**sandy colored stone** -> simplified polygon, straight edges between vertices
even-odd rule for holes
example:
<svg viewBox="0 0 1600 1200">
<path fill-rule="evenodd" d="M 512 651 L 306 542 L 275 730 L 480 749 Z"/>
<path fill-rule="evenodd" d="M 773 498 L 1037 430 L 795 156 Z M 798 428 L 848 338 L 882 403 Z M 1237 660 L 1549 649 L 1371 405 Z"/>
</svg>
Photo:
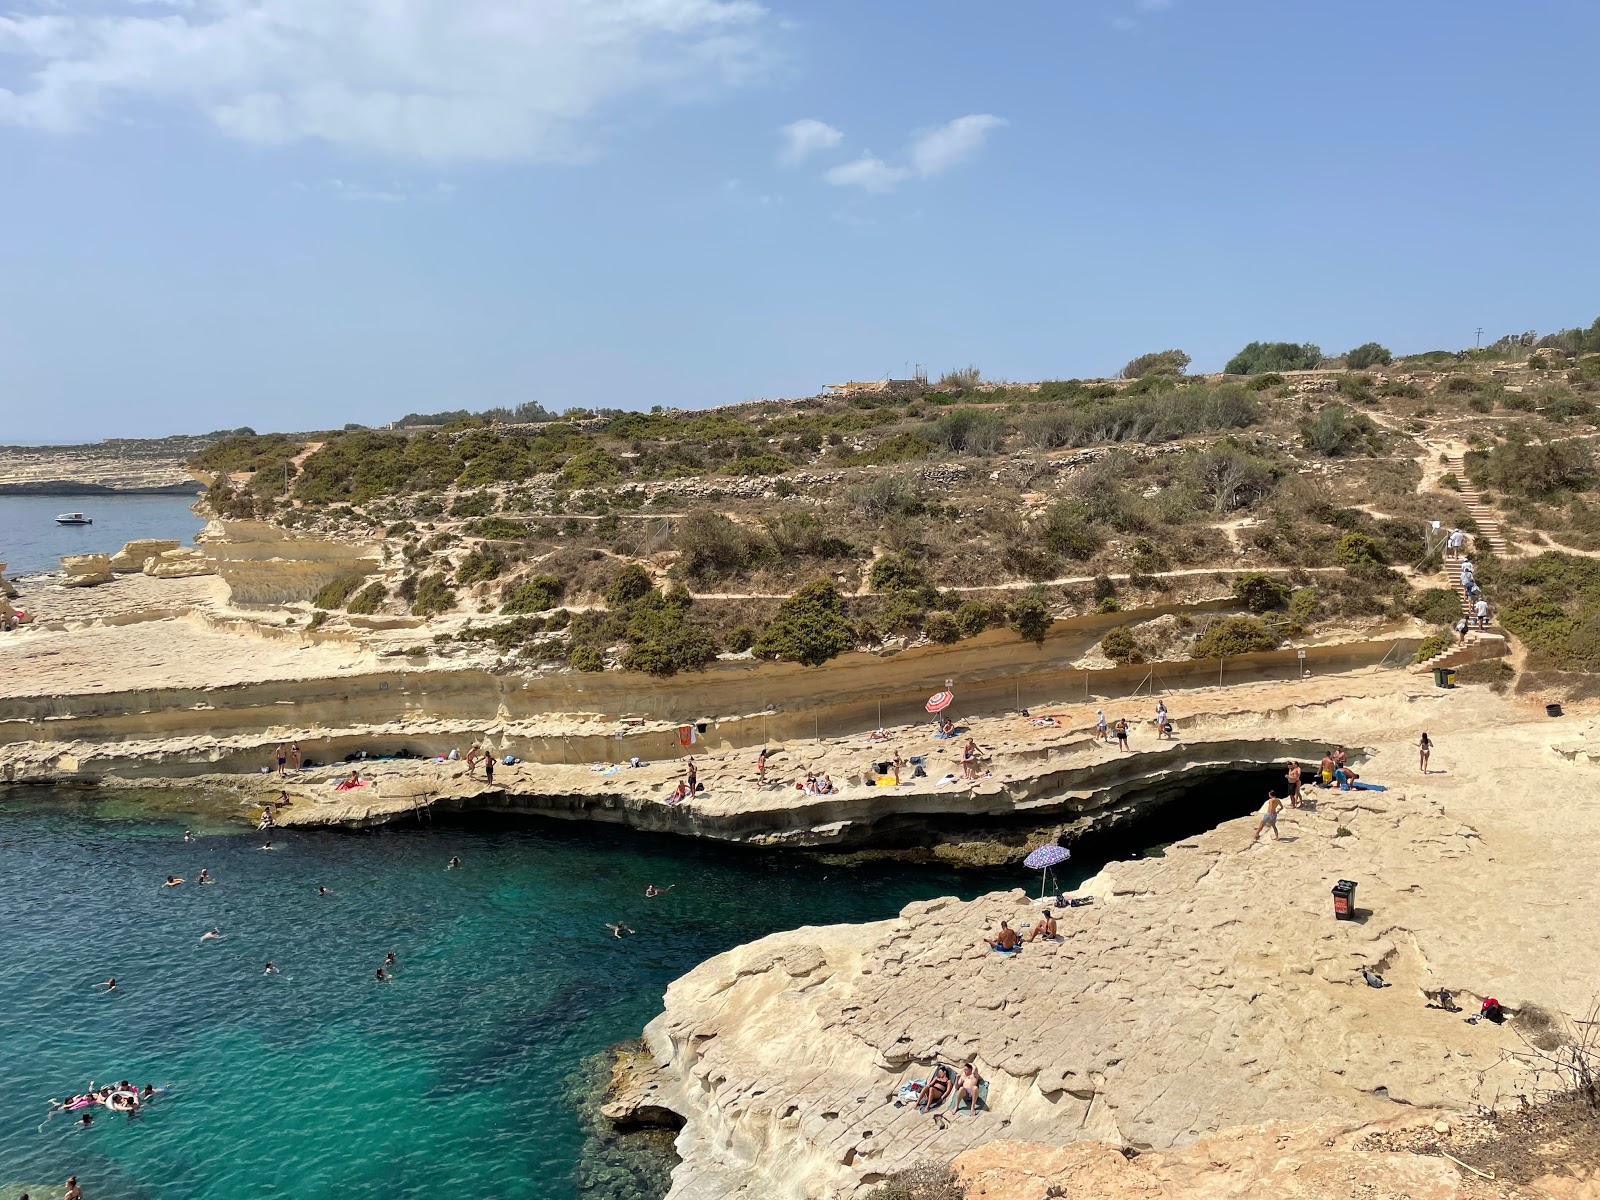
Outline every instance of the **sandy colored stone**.
<svg viewBox="0 0 1600 1200">
<path fill-rule="evenodd" d="M 1112 864 L 1082 888 L 1096 903 L 1061 913 L 1061 942 L 1034 941 L 1012 959 L 984 947 L 1003 917 L 1020 929 L 1036 919 L 1041 905 L 1020 892 L 912 903 L 893 921 L 781 933 L 722 955 L 673 982 L 647 1036 L 658 1059 L 677 1079 L 686 1125 L 672 1200 L 739 1181 L 731 1196 L 862 1196 L 867 1182 L 922 1160 L 946 1161 L 998 1137 L 1058 1144 L 1084 1139 L 1164 1150 L 1189 1144 L 1230 1126 L 1290 1119 L 1368 1122 L 1423 1108 L 1460 1112 L 1533 1092 L 1534 1080 L 1517 1060 L 1519 1017 L 1501 1028 L 1425 1006 L 1442 986 L 1470 1013 L 1487 994 L 1528 1013 L 1585 1013 L 1600 975 L 1600 917 L 1596 916 L 1600 815 L 1585 800 L 1600 790 L 1593 765 L 1552 751 L 1550 723 L 1488 724 L 1441 734 L 1437 710 L 1425 718 L 1438 743 L 1432 776 L 1419 776 L 1412 747 L 1382 730 L 1359 729 L 1328 710 L 1324 728 L 1349 745 L 1374 736 L 1363 776 L 1392 785 L 1387 793 L 1314 792 L 1315 808 L 1284 812 L 1281 842 L 1251 845 L 1249 817 L 1172 846 L 1163 857 Z M 990 1082 L 989 1111 L 939 1123 L 893 1101 L 902 1082 L 927 1075 L 934 1063 L 971 1061 Z M 1329 889 L 1340 877 L 1357 880 L 1358 921 L 1335 921 Z M 1404 1182 L 1414 1196 L 1435 1195 L 1432 1169 Z M 1363 1194 L 1291 1190 L 1279 1179 L 1263 1195 Z M 1379 972 L 1391 987 L 1366 987 L 1361 969 Z M 793 954 L 813 968 L 797 979 L 786 968 Z"/>
<path fill-rule="evenodd" d="M 211 575 L 217 574 L 215 563 L 203 550 L 192 546 L 167 550 L 153 556 L 145 561 L 141 573 L 154 578 L 169 579 Z"/>
<path fill-rule="evenodd" d="M 164 552 L 176 550 L 181 546 L 181 541 L 174 539 L 137 539 L 125 543 L 121 550 L 111 556 L 110 564 L 113 571 L 119 573 L 134 573 L 142 571 L 150 560 Z"/>
<path fill-rule="evenodd" d="M 63 587 L 84 587 L 93 586 L 109 581 L 112 576 L 110 557 L 103 553 L 62 556 L 60 560 L 61 568 L 64 578 L 60 581 Z"/>
</svg>

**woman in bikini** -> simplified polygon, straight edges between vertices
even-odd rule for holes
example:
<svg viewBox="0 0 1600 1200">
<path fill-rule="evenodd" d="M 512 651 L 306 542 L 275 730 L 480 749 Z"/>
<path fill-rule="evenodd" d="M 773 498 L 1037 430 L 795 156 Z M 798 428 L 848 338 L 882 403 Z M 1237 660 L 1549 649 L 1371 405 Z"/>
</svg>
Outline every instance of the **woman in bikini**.
<svg viewBox="0 0 1600 1200">
<path fill-rule="evenodd" d="M 1432 746 L 1432 742 L 1425 730 L 1416 744 L 1419 749 L 1420 769 L 1424 774 L 1429 773 L 1429 763 Z"/>
<path fill-rule="evenodd" d="M 916 1107 L 918 1112 L 927 1112 L 936 1111 L 949 1097 L 953 1084 L 953 1078 L 949 1068 L 942 1064 L 937 1066 L 926 1084 L 923 1088 Z"/>
</svg>

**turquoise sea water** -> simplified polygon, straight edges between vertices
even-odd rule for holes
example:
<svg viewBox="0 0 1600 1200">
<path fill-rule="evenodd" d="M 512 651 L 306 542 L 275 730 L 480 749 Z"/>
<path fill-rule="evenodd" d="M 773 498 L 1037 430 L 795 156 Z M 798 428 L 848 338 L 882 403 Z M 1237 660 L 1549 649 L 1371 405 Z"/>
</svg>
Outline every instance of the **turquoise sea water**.
<svg viewBox="0 0 1600 1200">
<path fill-rule="evenodd" d="M 577 1168 L 586 1148 L 573 1095 L 574 1073 L 585 1058 L 642 1030 L 669 981 L 711 955 L 780 928 L 890 917 L 909 901 L 944 894 L 970 896 L 1031 881 L 1023 870 L 979 873 L 897 865 L 853 868 L 595 827 L 548 823 L 439 825 L 364 834 L 282 833 L 265 852 L 258 837 L 219 823 L 183 842 L 184 823 L 130 796 L 0 792 L 0 1181 L 52 1185 L 76 1173 L 91 1200 L 249 1200 L 260 1197 L 447 1197 L 552 1198 L 630 1195 L 616 1180 L 587 1187 Z M 133 1121 L 101 1109 L 90 1129 L 47 1114 L 46 1100 L 119 1079 L 170 1085 L 172 1092 Z M 389 950 L 399 957 L 395 981 L 380 985 L 372 976 Z M 638 934 L 617 942 L 604 926 L 620 919 Z M 650 883 L 677 885 L 666 897 L 644 898 Z M 192 881 L 176 889 L 160 887 L 169 873 Z M 217 882 L 204 888 L 192 882 L 204 866 Z M 115 994 L 93 986 L 115 975 Z M 198 941 L 215 924 L 224 938 Z"/>
<path fill-rule="evenodd" d="M 189 511 L 196 497 L 173 495 L 0 496 L 0 562 L 6 562 L 8 577 L 59 569 L 59 558 L 63 555 L 98 552 L 115 553 L 126 541 L 143 538 L 169 538 L 190 544 L 205 523 Z M 95 522 L 88 526 L 61 526 L 54 523 L 56 514 L 81 511 Z"/>
</svg>

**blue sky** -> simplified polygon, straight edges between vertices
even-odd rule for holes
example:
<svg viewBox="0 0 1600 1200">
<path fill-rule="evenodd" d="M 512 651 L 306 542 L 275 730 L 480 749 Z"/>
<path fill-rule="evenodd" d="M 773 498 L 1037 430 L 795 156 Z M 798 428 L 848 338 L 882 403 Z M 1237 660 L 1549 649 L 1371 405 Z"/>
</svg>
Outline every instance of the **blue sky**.
<svg viewBox="0 0 1600 1200">
<path fill-rule="evenodd" d="M 1178 345 L 1211 370 L 1250 339 L 1314 340 L 1333 353 L 1372 338 L 1411 351 L 1591 321 L 1600 311 L 1595 132 L 1600 5 L 1563 0 L 1508 7 L 1483 0 L 1315 3 L 1292 0 L 322 0 L 0 0 L 0 442 L 157 434 L 248 424 L 265 431 L 384 421 L 410 411 L 520 403 L 696 406 L 815 391 L 823 382 L 977 363 L 987 375 L 1018 380 L 1111 374 L 1136 353 Z"/>
</svg>

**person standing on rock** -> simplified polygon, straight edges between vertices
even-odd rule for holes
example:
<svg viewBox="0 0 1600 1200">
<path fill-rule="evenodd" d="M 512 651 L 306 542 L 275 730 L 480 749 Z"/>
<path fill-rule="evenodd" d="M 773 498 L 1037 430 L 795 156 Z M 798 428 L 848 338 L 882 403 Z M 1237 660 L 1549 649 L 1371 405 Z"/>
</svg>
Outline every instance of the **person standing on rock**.
<svg viewBox="0 0 1600 1200">
<path fill-rule="evenodd" d="M 1425 774 L 1429 773 L 1429 762 L 1433 745 L 1427 731 L 1422 731 L 1419 741 L 1415 744 L 1419 747 L 1420 771 Z"/>
<path fill-rule="evenodd" d="M 484 758 L 485 779 L 487 784 L 492 785 L 493 781 L 495 763 L 492 754 L 486 754 Z"/>
<path fill-rule="evenodd" d="M 685 778 L 688 795 L 692 798 L 696 795 L 698 788 L 698 769 L 692 756 L 687 759 Z"/>
<path fill-rule="evenodd" d="M 289 750 L 289 768 L 297 772 L 301 770 L 303 758 L 303 752 L 297 740 L 291 743 Z"/>
<path fill-rule="evenodd" d="M 1292 761 L 1286 775 L 1290 797 L 1290 806 L 1298 809 L 1301 805 L 1302 796 L 1301 787 L 1302 773 L 1300 765 L 1297 761 Z"/>
<path fill-rule="evenodd" d="M 275 750 L 275 754 L 277 773 L 281 779 L 285 776 L 288 757 L 287 746 L 283 743 L 279 743 Z"/>
<path fill-rule="evenodd" d="M 1109 742 L 1107 720 L 1102 709 L 1097 709 L 1096 714 L 1096 729 L 1098 739 L 1103 743 Z"/>
<path fill-rule="evenodd" d="M 1130 747 L 1128 743 L 1129 727 L 1126 718 L 1119 718 L 1112 727 L 1118 742 L 1118 748 L 1123 751 L 1128 751 Z"/>
<path fill-rule="evenodd" d="M 473 776 L 478 758 L 480 754 L 480 746 L 475 742 L 470 747 L 466 755 L 467 773 L 469 778 Z"/>
<path fill-rule="evenodd" d="M 766 748 L 763 748 L 758 755 L 756 762 L 758 787 L 766 787 L 766 776 L 768 765 L 768 753 Z"/>
<path fill-rule="evenodd" d="M 1259 812 L 1259 819 L 1252 838 L 1251 845 L 1255 845 L 1264 830 L 1270 828 L 1274 841 L 1280 840 L 1277 825 L 1278 815 L 1282 808 L 1282 801 L 1277 797 L 1275 792 L 1269 792 L 1268 798 Z"/>
</svg>

